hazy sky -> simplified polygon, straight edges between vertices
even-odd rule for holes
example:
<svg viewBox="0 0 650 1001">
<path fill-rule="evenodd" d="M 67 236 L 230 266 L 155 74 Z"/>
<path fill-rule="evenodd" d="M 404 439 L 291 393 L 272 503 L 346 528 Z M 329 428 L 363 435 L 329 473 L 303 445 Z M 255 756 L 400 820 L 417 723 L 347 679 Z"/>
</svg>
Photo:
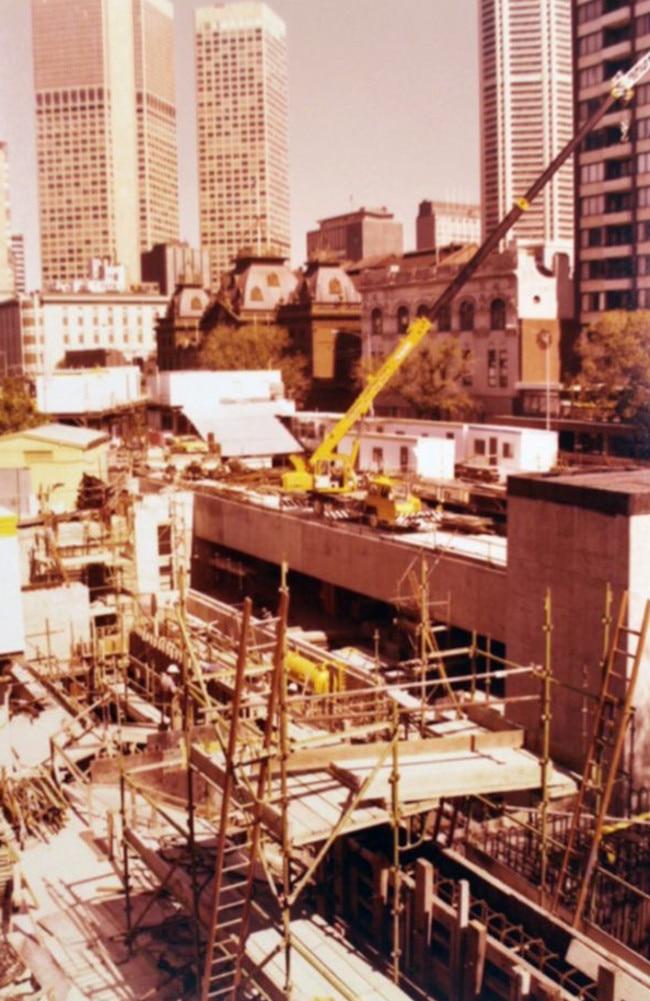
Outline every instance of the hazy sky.
<svg viewBox="0 0 650 1001">
<path fill-rule="evenodd" d="M 386 206 L 404 226 L 406 250 L 414 248 L 414 222 L 421 199 L 479 201 L 478 0 L 269 0 L 269 4 L 283 19 L 287 27 L 289 71 L 289 121 L 292 265 L 304 263 L 307 230 L 315 228 L 319 219 L 364 206 Z M 12 228 L 25 234 L 29 289 L 39 285 L 33 85 L 31 54 L 31 0 L 0 0 L 0 139 L 9 146 Z M 195 9 L 211 5 L 202 0 L 175 0 L 176 62 L 182 237 L 198 245 L 198 228 L 193 36 Z"/>
</svg>

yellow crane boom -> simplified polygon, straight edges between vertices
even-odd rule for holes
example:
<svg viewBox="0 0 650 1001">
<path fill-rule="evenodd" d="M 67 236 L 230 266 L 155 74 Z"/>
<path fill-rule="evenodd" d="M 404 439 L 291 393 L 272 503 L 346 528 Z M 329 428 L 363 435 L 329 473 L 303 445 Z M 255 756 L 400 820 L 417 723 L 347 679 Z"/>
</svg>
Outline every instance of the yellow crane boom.
<svg viewBox="0 0 650 1001">
<path fill-rule="evenodd" d="M 329 490 L 344 490 L 354 480 L 353 467 L 356 455 L 344 456 L 337 452 L 338 446 L 357 421 L 368 412 L 378 394 L 425 337 L 442 308 L 447 306 L 528 208 L 533 200 L 578 147 L 585 137 L 618 100 L 630 101 L 635 84 L 650 70 L 650 51 L 626 72 L 619 72 L 613 79 L 608 93 L 598 107 L 539 176 L 522 197 L 516 199 L 511 209 L 490 233 L 433 304 L 428 317 L 415 320 L 409 327 L 404 337 L 374 375 L 370 377 L 364 389 L 310 457 L 294 456 L 290 458 L 296 470 L 284 475 L 285 488 L 306 490 L 327 489 L 327 478 L 331 480 Z"/>
</svg>

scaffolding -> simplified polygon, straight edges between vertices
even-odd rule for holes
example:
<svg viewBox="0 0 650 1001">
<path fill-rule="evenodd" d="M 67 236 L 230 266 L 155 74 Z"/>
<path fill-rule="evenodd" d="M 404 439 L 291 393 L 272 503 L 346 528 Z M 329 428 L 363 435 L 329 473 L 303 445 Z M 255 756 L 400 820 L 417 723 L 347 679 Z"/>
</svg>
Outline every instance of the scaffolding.
<svg viewBox="0 0 650 1001">
<path fill-rule="evenodd" d="M 279 996 L 289 998 L 305 957 L 305 914 L 325 906 L 316 888 L 324 880 L 336 914 L 345 891 L 332 885 L 332 866 L 342 841 L 379 826 L 390 832 L 390 849 L 373 886 L 379 909 L 374 921 L 387 942 L 382 969 L 397 989 L 405 980 L 412 949 L 408 939 L 415 888 L 403 859 L 420 845 L 430 843 L 444 850 L 470 845 L 481 828 L 485 853 L 529 871 L 543 905 L 553 884 L 582 878 L 586 894 L 572 913 L 578 913 L 588 899 L 590 919 L 603 912 L 593 888 L 603 877 L 594 848 L 593 824 L 585 823 L 585 803 L 572 815 L 550 809 L 559 784 L 548 752 L 553 688 L 551 593 L 544 601 L 545 664 L 522 666 L 483 650 L 484 671 L 477 670 L 475 641 L 463 649 L 470 670 L 451 674 L 445 663 L 460 652 L 431 641 L 429 581 L 412 576 L 409 583 L 422 608 L 422 670 L 398 681 L 384 675 L 376 657 L 371 668 L 359 668 L 307 643 L 288 629 L 289 592 L 282 586 L 277 615 L 266 621 L 253 619 L 248 599 L 240 611 L 188 591 L 184 611 L 174 606 L 150 619 L 142 613 L 131 634 L 138 642 L 127 656 L 108 657 L 92 683 L 96 700 L 77 710 L 78 726 L 53 743 L 53 759 L 77 778 L 76 764 L 97 713 L 105 718 L 108 703 L 118 707 L 114 749 L 120 792 L 119 814 L 111 838 L 120 837 L 129 943 L 135 941 L 151 906 L 140 909 L 132 898 L 130 873 L 135 855 L 155 878 L 152 895 L 168 890 L 193 919 L 200 1000 L 245 998 L 268 989 L 273 975 Z M 627 628 L 627 596 L 604 644 L 603 687 L 596 704 L 607 713 L 596 727 L 588 772 L 599 776 L 600 786 L 589 793 L 601 810 L 596 819 L 598 839 L 605 829 L 607 804 L 631 710 L 635 679 L 647 637 L 648 611 L 638 632 Z M 491 691 L 495 674 L 528 674 L 539 691 L 528 697 L 540 706 L 544 751 L 534 762 L 535 777 L 512 787 L 538 790 L 541 806 L 529 809 L 529 824 L 501 809 L 499 827 L 492 837 L 489 817 L 499 814 L 505 763 L 524 760 L 523 735 L 507 723 L 508 697 Z M 181 725 L 175 729 L 163 716 L 158 687 L 160 675 L 171 661 L 181 665 Z M 152 709 L 146 752 L 125 755 L 129 723 L 140 702 Z M 456 780 L 448 754 L 463 758 L 465 774 L 475 773 L 474 788 Z M 476 771 L 488 759 L 499 760 L 503 773 L 492 788 L 490 773 Z M 626 682 L 624 701 L 609 689 L 614 673 Z M 423 782 L 421 771 L 445 777 L 434 787 Z"/>
<path fill-rule="evenodd" d="M 283 587 L 277 616 L 270 622 L 253 621 L 248 601 L 238 617 L 238 638 L 232 621 L 226 621 L 226 636 L 217 644 L 211 623 L 199 630 L 200 650 L 222 658 L 222 667 L 207 683 L 198 728 L 186 731 L 183 750 L 169 760 L 168 767 L 188 766 L 187 812 L 169 811 L 142 781 L 148 773 L 125 767 L 122 776 L 125 884 L 128 892 L 129 851 L 146 859 L 166 887 L 174 889 L 197 921 L 197 950 L 201 957 L 201 1000 L 245 998 L 254 984 L 263 991 L 266 971 L 281 963 L 283 997 L 291 997 L 294 955 L 302 955 L 292 930 L 304 914 L 305 896 L 311 897 L 341 836 L 384 824 L 391 832 L 392 847 L 388 878 L 391 933 L 385 972 L 397 987 L 404 977 L 403 854 L 432 832 L 441 797 L 424 789 L 414 796 L 412 771 L 422 761 L 428 773 L 434 772 L 431 761 L 445 765 L 445 752 L 486 757 L 521 753 L 521 733 L 514 734 L 488 701 L 465 706 L 448 696 L 449 678 L 442 699 L 437 682 L 424 691 L 420 679 L 399 687 L 334 661 L 326 652 L 328 684 L 317 693 L 306 680 L 298 687 L 290 672 L 288 653 L 294 642 L 287 629 L 288 593 Z M 154 857 L 154 850 L 129 822 L 129 797 L 142 797 L 176 840 L 177 858 L 191 859 L 190 875 L 182 886 L 179 861 L 166 870 Z M 453 680 L 455 686 L 482 683 L 474 670 Z M 253 963 L 246 947 L 253 934 L 258 956 Z M 535 774 L 528 786 L 539 786 L 539 763 L 533 758 Z M 130 936 L 136 935 L 140 917 L 130 916 Z M 276 927 L 264 952 L 263 931 Z M 445 651 L 437 650 L 436 661 L 444 661 Z M 508 665 L 509 669 L 529 672 L 533 669 Z M 547 761 L 547 781 L 550 788 L 550 765 Z M 193 646 L 188 632 L 185 646 Z"/>
</svg>

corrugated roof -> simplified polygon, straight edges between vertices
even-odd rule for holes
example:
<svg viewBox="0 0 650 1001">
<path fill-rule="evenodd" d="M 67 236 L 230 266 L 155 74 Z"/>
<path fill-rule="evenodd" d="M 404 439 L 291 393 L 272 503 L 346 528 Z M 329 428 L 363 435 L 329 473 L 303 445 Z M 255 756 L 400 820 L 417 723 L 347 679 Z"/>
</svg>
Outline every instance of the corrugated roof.
<svg viewBox="0 0 650 1001">
<path fill-rule="evenodd" d="M 212 413 L 187 405 L 184 409 L 185 415 L 192 423 L 200 435 L 207 440 L 210 434 L 219 445 L 224 458 L 244 457 L 265 457 L 302 452 L 302 448 L 276 416 L 269 414 L 224 415 Z"/>
<path fill-rule="evenodd" d="M 97 430 L 55 423 L 50 423 L 2 436 L 0 440 L 14 438 L 27 438 L 38 441 L 44 441 L 57 444 L 69 445 L 79 448 L 85 449 L 109 440 L 108 436 L 103 432 Z"/>
</svg>

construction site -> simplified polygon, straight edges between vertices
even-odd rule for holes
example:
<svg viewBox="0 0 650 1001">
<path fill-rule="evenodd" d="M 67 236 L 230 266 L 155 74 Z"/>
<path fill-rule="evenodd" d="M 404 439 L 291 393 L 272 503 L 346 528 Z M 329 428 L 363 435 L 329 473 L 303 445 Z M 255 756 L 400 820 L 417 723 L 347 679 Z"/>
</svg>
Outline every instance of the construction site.
<svg viewBox="0 0 650 1001">
<path fill-rule="evenodd" d="M 284 448 L 282 463 L 227 462 L 185 433 L 151 449 L 149 437 L 54 424 L 5 435 L 0 441 L 0 557 L 1 758 L 2 773 L 0 998 L 265 1001 L 650 1001 L 650 656 L 650 468 L 640 465 L 568 466 L 548 434 L 534 439 L 494 426 L 455 429 L 398 428 L 397 468 L 385 468 L 390 434 L 363 425 L 379 393 L 431 330 L 438 312 L 450 302 L 591 128 L 650 68 L 649 56 L 614 81 L 607 99 L 458 273 L 427 316 L 416 319 L 346 413 L 324 422 L 311 447 Z M 426 454 L 452 466 L 449 479 L 400 474 L 426 438 Z M 470 471 L 449 450 L 473 435 L 478 466 Z M 383 433 L 382 468 L 370 468 L 359 456 L 377 454 Z"/>
<path fill-rule="evenodd" d="M 634 566 L 617 566 L 612 554 L 574 537 L 581 550 L 569 553 L 561 518 L 579 518 L 585 532 L 643 538 L 650 495 L 650 471 L 641 469 L 523 476 L 508 481 L 508 536 L 455 530 L 434 519 L 398 530 L 325 517 L 306 502 L 277 505 L 262 473 L 170 484 L 168 473 L 126 482 L 121 469 L 111 491 L 64 516 L 50 513 L 23 524 L 4 518 L 5 567 L 12 569 L 11 546 L 28 574 L 23 655 L 6 656 L 3 677 L 3 996 L 55 998 L 291 998 L 572 999 L 630 1001 L 650 997 L 650 931 L 645 714 L 649 609 Z M 157 538 L 157 588 L 143 593 L 137 554 L 152 531 Z M 517 547 L 525 528 L 527 560 L 536 557 L 535 524 L 547 554 L 533 581 Z M 635 544 L 615 549 L 620 562 L 636 550 Z M 510 657 L 530 639 L 529 656 Z M 7 572 L 2 602 L 11 607 Z"/>
</svg>

